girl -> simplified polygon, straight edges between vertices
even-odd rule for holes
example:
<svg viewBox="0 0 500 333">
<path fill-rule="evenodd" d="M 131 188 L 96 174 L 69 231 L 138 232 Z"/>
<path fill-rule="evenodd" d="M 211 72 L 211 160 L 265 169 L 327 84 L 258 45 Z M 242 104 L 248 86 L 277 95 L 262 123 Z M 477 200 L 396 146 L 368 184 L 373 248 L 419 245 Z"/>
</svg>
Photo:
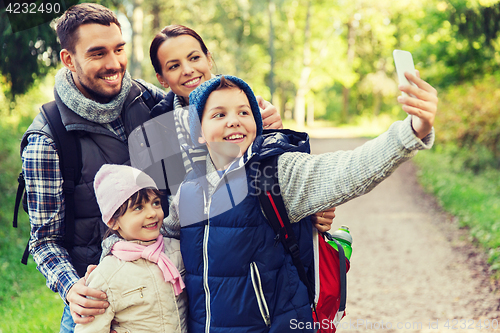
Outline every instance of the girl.
<svg viewBox="0 0 500 333">
<path fill-rule="evenodd" d="M 164 238 L 160 233 L 164 215 L 161 205 L 160 194 L 154 181 L 150 176 L 129 166 L 105 164 L 96 174 L 94 184 L 97 201 L 102 214 L 102 220 L 109 228 L 105 237 L 113 234 L 121 239 L 112 246 L 111 254 L 105 257 L 87 279 L 88 286 L 106 292 L 109 304 L 103 315 L 96 316 L 94 321 L 85 325 L 77 325 L 74 332 L 102 332 L 109 333 L 111 328 L 117 332 L 187 332 L 186 323 L 187 300 L 180 271 L 185 274 L 179 249 L 179 240 Z"/>
</svg>

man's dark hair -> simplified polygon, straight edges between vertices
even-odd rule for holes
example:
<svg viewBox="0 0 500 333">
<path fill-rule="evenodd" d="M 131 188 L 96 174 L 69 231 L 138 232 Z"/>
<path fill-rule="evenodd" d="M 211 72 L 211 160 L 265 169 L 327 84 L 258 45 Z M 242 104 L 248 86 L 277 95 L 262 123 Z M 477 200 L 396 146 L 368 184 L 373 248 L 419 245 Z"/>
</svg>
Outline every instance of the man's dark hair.
<svg viewBox="0 0 500 333">
<path fill-rule="evenodd" d="M 91 3 L 83 3 L 69 7 L 66 11 L 58 20 L 56 30 L 59 41 L 62 48 L 67 50 L 72 53 L 75 53 L 75 45 L 77 44 L 78 38 L 77 30 L 81 25 L 94 23 L 109 26 L 113 23 L 117 25 L 121 29 L 120 24 L 115 14 L 110 10 L 102 5 Z"/>
</svg>

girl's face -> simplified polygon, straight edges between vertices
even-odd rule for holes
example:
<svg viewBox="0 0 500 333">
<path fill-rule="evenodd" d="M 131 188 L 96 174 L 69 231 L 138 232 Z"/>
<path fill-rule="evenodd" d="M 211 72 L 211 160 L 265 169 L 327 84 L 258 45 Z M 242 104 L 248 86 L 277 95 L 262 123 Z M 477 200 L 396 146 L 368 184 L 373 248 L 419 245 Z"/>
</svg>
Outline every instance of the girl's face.
<svg viewBox="0 0 500 333">
<path fill-rule="evenodd" d="M 121 236 L 126 240 L 136 240 L 149 241 L 157 238 L 160 232 L 160 228 L 162 224 L 164 216 L 164 213 L 161 206 L 161 201 L 159 197 L 155 196 L 150 201 L 140 203 L 128 208 L 124 215 L 120 216 L 115 220 L 111 219 L 109 223 L 112 229 L 118 231 Z"/>
<path fill-rule="evenodd" d="M 182 35 L 177 37 L 167 39 L 158 49 L 158 59 L 162 68 L 162 74 L 156 74 L 158 81 L 166 88 L 171 88 L 174 93 L 187 99 L 192 91 L 202 83 L 210 79 L 211 75 L 212 62 L 208 56 L 204 54 L 198 41 L 190 35 Z"/>
</svg>

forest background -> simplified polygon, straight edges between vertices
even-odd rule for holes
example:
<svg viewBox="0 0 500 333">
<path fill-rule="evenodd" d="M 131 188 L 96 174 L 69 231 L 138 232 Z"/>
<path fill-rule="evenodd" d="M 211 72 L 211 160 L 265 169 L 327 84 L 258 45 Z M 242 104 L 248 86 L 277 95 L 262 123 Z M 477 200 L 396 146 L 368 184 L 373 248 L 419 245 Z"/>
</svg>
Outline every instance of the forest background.
<svg viewBox="0 0 500 333">
<path fill-rule="evenodd" d="M 238 75 L 249 82 L 255 91 L 278 107 L 287 127 L 314 131 L 322 127 L 361 128 L 362 135 L 373 136 L 386 129 L 393 120 L 405 118 L 396 100 L 399 93 L 392 55 L 394 49 L 410 50 L 422 78 L 438 89 L 440 100 L 436 122 L 437 144 L 424 158 L 417 158 L 422 183 L 456 219 L 457 226 L 469 230 L 469 240 L 484 250 L 488 258 L 493 279 L 497 278 L 500 267 L 500 78 L 500 0 L 377 0 L 141 0 L 99 1 L 119 14 L 129 58 L 128 68 L 133 77 L 157 84 L 149 58 L 149 42 L 164 25 L 183 24 L 195 29 L 205 41 L 215 60 L 215 73 Z M 53 99 L 53 78 L 60 65 L 58 57 L 59 48 L 45 1 L 36 2 L 46 12 L 28 16 L 13 13 L 8 1 L 0 2 L 0 317 L 0 332 L 53 332 L 57 330 L 61 311 L 61 299 L 44 286 L 44 279 L 30 258 L 27 268 L 19 263 L 29 234 L 29 223 L 25 213 L 19 213 L 19 229 L 12 229 L 13 205 L 20 168 L 19 147 L 20 138 L 41 105 Z M 60 13 L 76 1 L 59 1 Z"/>
</svg>

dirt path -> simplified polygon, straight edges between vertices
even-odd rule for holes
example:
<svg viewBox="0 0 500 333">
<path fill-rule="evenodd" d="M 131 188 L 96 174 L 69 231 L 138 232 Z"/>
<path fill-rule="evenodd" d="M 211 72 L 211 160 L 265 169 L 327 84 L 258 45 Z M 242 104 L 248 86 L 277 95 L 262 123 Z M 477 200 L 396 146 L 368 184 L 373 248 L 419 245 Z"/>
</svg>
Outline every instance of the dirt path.
<svg viewBox="0 0 500 333">
<path fill-rule="evenodd" d="M 440 210 L 431 196 L 425 194 L 416 180 L 416 169 L 411 161 L 404 164 L 390 177 L 368 194 L 345 204 L 337 208 L 334 229 L 344 224 L 349 226 L 353 237 L 353 254 L 351 260 L 352 266 L 348 276 L 347 316 L 343 320 L 339 332 L 361 332 L 373 330 L 388 332 L 477 332 L 490 331 L 485 328 L 491 319 L 500 333 L 500 294 L 491 283 L 484 256 L 467 242 L 466 232 L 457 229 L 451 218 Z M 311 139 L 313 153 L 352 149 L 363 143 L 364 139 Z"/>
</svg>

